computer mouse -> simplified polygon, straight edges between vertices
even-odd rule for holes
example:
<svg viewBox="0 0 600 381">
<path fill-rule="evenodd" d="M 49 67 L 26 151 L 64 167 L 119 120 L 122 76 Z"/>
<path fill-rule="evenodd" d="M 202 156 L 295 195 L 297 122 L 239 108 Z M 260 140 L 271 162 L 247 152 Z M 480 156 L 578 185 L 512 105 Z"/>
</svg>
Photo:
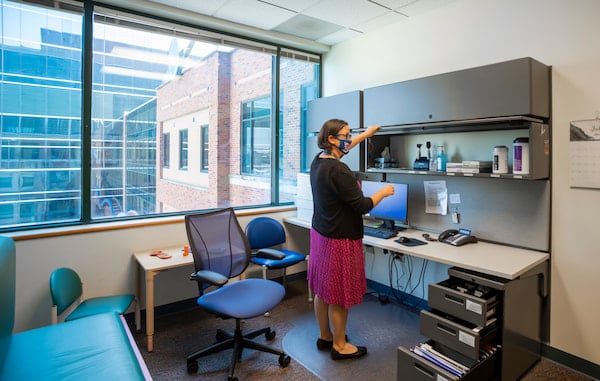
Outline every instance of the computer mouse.
<svg viewBox="0 0 600 381">
<path fill-rule="evenodd" d="M 397 239 L 396 238 L 396 242 L 401 243 L 406 243 L 410 242 L 410 238 L 403 236 L 402 236 Z"/>
</svg>

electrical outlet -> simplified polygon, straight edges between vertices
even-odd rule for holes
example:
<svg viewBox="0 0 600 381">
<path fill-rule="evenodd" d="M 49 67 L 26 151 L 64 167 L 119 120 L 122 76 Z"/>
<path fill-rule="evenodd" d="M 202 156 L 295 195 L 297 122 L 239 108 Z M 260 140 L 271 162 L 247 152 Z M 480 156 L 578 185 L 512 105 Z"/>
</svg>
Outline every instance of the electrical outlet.
<svg viewBox="0 0 600 381">
<path fill-rule="evenodd" d="M 459 224 L 460 222 L 460 213 L 456 212 L 452 212 L 452 222 L 456 224 Z"/>
</svg>

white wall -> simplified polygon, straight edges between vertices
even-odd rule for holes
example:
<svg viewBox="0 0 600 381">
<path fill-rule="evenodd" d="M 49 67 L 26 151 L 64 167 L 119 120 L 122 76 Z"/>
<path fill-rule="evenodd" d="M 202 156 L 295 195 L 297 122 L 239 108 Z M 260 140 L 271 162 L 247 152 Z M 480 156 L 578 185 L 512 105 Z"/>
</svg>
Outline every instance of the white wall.
<svg viewBox="0 0 600 381">
<path fill-rule="evenodd" d="M 569 188 L 569 120 L 594 118 L 600 109 L 600 31 L 599 26 L 600 2 L 596 0 L 457 0 L 448 5 L 405 22 L 389 26 L 335 46 L 325 57 L 323 65 L 324 95 L 329 95 L 528 56 L 552 66 L 553 167 L 552 172 L 553 195 L 552 199 L 551 308 L 550 345 L 600 365 L 600 331 L 594 328 L 600 319 L 600 304 L 596 293 L 600 256 L 598 252 L 598 217 L 600 213 L 600 190 Z"/>
<path fill-rule="evenodd" d="M 148 224 L 127 229 L 102 231 L 56 237 L 24 240 L 16 240 L 16 298 L 14 331 L 18 332 L 50 324 L 51 310 L 52 305 L 49 288 L 49 276 L 54 269 L 60 267 L 71 267 L 78 272 L 84 283 L 84 293 L 89 297 L 121 293 L 134 293 L 136 289 L 136 277 L 138 267 L 132 256 L 133 252 L 185 244 L 187 240 L 183 217 L 172 219 L 174 223 L 155 225 Z M 198 290 L 196 284 L 188 279 L 194 267 L 190 266 L 160 272 L 155 279 L 155 302 L 157 306 L 191 298 L 198 297 Z M 295 216 L 295 211 L 270 214 L 268 215 L 279 220 L 285 217 Z M 254 216 L 240 216 L 239 221 L 243 228 Z M 259 267 L 251 268 L 251 276 L 261 276 Z M 288 237 L 288 247 L 293 248 L 296 244 L 292 238 Z M 144 285 L 142 277 L 142 308 L 145 308 L 143 289 Z M 292 267 L 289 274 L 299 270 Z M 272 276 L 281 276 L 278 272 Z"/>
</svg>

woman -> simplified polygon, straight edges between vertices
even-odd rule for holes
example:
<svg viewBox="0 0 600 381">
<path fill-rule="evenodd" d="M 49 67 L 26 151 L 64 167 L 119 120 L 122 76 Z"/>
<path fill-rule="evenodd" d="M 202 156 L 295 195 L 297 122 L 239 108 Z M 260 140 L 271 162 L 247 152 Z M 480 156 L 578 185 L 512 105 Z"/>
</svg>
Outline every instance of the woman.
<svg viewBox="0 0 600 381">
<path fill-rule="evenodd" d="M 394 188 L 390 185 L 385 187 L 370 197 L 364 197 L 354 174 L 347 165 L 339 161 L 350 149 L 376 133 L 380 127 L 376 126 L 369 127 L 366 131 L 351 139 L 350 128 L 344 120 L 332 119 L 324 123 L 318 135 L 318 146 L 323 150 L 314 159 L 311 165 L 310 175 L 314 206 L 314 210 L 310 238 L 310 256 L 308 272 L 309 285 L 315 294 L 314 309 L 320 332 L 316 345 L 321 350 L 330 349 L 332 359 L 336 360 L 361 357 L 367 353 L 366 347 L 353 345 L 347 342 L 346 327 L 349 308 L 362 302 L 362 298 L 366 290 L 366 280 L 362 242 L 363 232 L 362 215 L 368 212 L 384 198 L 393 194 Z"/>
</svg>

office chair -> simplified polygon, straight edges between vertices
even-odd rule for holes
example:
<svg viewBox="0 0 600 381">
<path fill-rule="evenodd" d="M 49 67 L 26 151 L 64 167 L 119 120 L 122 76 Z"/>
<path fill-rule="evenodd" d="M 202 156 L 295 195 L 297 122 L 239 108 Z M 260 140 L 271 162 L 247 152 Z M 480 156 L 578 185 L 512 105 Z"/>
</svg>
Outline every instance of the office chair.
<svg viewBox="0 0 600 381">
<path fill-rule="evenodd" d="M 72 269 L 63 267 L 56 269 L 51 273 L 49 282 L 51 295 L 53 303 L 52 310 L 52 324 L 56 324 L 60 321 L 68 321 L 92 315 L 109 312 L 115 312 L 119 314 L 124 314 L 131 304 L 135 301 L 135 320 L 136 328 L 139 332 L 141 323 L 139 304 L 133 294 L 128 294 L 108 296 L 104 296 L 85 299 L 83 293 L 83 284 L 78 274 Z"/>
<path fill-rule="evenodd" d="M 198 306 L 222 319 L 235 318 L 236 325 L 234 333 L 217 330 L 216 343 L 186 357 L 188 374 L 198 372 L 198 358 L 228 349 L 233 349 L 228 376 L 229 381 L 238 380 L 234 376 L 235 363 L 240 359 L 244 348 L 248 348 L 279 355 L 279 366 L 287 367 L 292 359 L 283 352 L 250 340 L 264 333 L 266 340 L 274 340 L 276 332 L 267 327 L 243 334 L 241 328 L 242 320 L 258 317 L 276 306 L 284 298 L 285 290 L 279 283 L 263 279 L 248 279 L 229 281 L 243 273 L 250 262 L 251 254 L 249 244 L 232 208 L 228 208 L 210 212 L 185 216 L 185 225 L 196 271 L 191 275 L 191 279 L 197 281 L 200 296 L 197 300 Z M 273 254 L 265 253 L 261 255 L 275 258 Z"/>
<path fill-rule="evenodd" d="M 263 279 L 267 279 L 267 270 L 282 269 L 282 281 L 284 288 L 286 283 L 286 268 L 308 259 L 308 257 L 300 253 L 285 249 L 272 250 L 272 247 L 284 244 L 286 241 L 286 234 L 284 228 L 280 222 L 270 217 L 259 217 L 250 221 L 246 227 L 245 231 L 253 254 L 251 258 L 251 262 L 262 267 L 262 271 Z M 267 252 L 276 253 L 283 257 L 280 259 L 270 259 L 255 255 L 262 252 Z M 312 302 L 312 293 L 310 287 L 308 289 L 308 301 Z"/>
</svg>

